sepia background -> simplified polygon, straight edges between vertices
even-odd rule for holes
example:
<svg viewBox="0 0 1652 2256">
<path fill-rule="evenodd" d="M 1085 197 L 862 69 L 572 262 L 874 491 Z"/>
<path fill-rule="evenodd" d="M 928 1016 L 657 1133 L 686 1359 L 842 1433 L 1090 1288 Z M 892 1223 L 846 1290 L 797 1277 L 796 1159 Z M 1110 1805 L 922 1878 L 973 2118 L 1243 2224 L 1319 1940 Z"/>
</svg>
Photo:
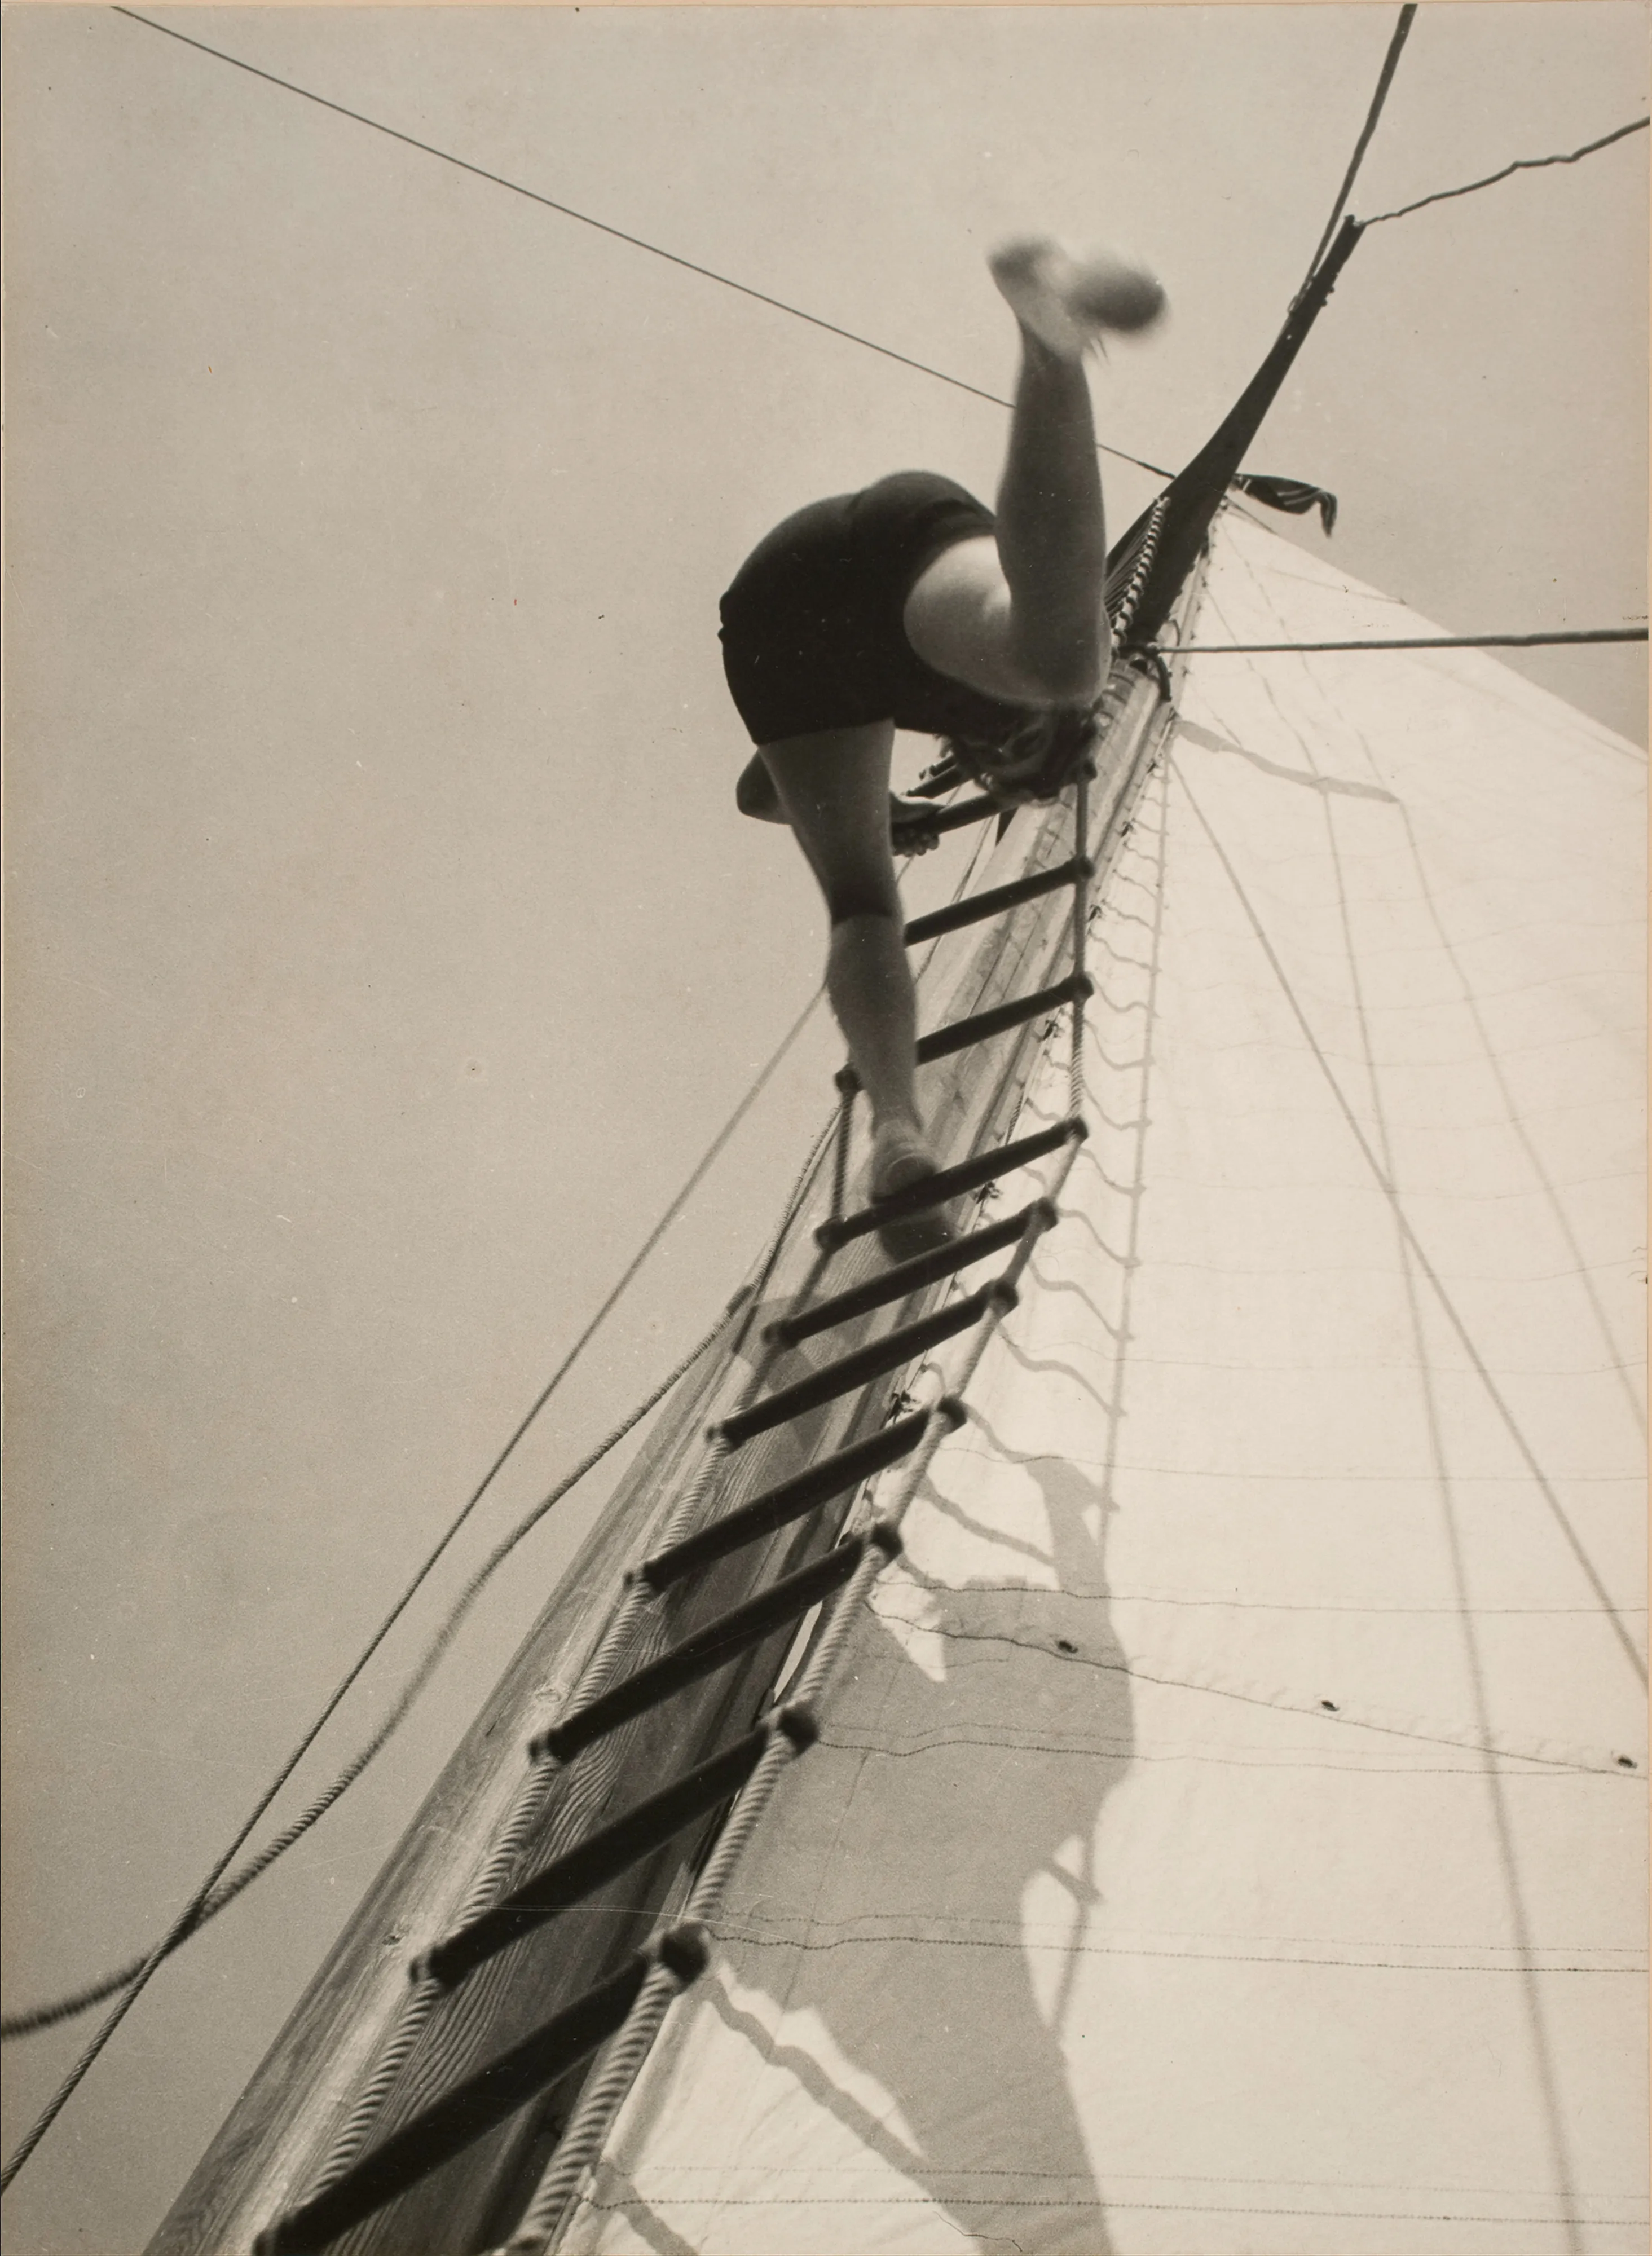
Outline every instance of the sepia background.
<svg viewBox="0 0 1652 2256">
<path fill-rule="evenodd" d="M 155 21 L 639 238 L 618 241 L 108 10 L 23 4 L 4 15 L 7 314 L 7 2005 L 21 2010 L 139 1953 L 174 1915 L 811 995 L 822 918 L 790 841 L 736 816 L 731 783 L 748 751 L 720 679 L 715 602 L 749 546 L 790 508 L 902 467 L 934 467 L 992 495 L 1003 410 L 638 247 L 652 244 L 992 393 L 1011 381 L 1014 331 L 982 267 L 996 239 L 1027 227 L 1123 243 L 1165 277 L 1171 322 L 1096 372 L 1103 437 L 1173 469 L 1201 443 L 1268 345 L 1321 234 L 1394 21 L 1386 7 L 174 9 Z M 1645 619 L 1646 143 L 1643 137 L 1376 229 L 1361 243 L 1250 461 L 1335 490 L 1341 520 L 1269 523 L 1459 633 L 1618 625 Z M 319 1830 L 157 1978 L 5 2203 L 16 2256 L 138 2250 L 612 1484 L 604 1472 L 569 1498 L 515 1562 L 401 1735 Z M 703 1330 L 760 1244 L 825 1106 L 837 1041 L 822 1010 L 272 1816 L 290 1815 L 364 1738 L 465 1571 Z M 1352 202 L 1360 215 L 1592 139 L 1646 110 L 1645 10 L 1617 0 L 1424 6 Z M 1511 653 L 1520 671 L 1643 744 L 1642 649 Z M 8 2048 L 8 2152 L 95 2024 L 88 2019 Z M 1106 461 L 1115 531 L 1156 489 L 1147 472 Z M 944 855 L 914 873 L 921 903 L 956 873 Z"/>
</svg>

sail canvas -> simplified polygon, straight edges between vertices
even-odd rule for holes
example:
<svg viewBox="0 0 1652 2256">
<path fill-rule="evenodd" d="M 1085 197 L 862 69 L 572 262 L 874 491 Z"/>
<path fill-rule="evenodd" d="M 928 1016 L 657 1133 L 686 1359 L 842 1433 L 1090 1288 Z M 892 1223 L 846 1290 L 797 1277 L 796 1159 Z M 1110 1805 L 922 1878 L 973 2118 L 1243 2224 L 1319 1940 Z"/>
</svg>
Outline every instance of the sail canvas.
<svg viewBox="0 0 1652 2256">
<path fill-rule="evenodd" d="M 1097 905 L 1088 1094 L 1092 1131 L 1018 1310 L 992 1347 L 836 1679 L 818 1749 L 791 1772 L 727 1899 L 710 1974 L 674 2011 L 563 2245 L 570 2250 L 1527 2250 L 1643 2245 L 1644 1424 L 1640 1394 L 1642 753 L 1478 652 L 1189 656 L 1176 713 Z M 1429 623 L 1226 510 L 1188 639 L 1212 644 L 1429 636 Z M 1055 1045 L 1027 1097 L 1027 1124 L 1061 1111 L 1065 1058 Z"/>
</svg>

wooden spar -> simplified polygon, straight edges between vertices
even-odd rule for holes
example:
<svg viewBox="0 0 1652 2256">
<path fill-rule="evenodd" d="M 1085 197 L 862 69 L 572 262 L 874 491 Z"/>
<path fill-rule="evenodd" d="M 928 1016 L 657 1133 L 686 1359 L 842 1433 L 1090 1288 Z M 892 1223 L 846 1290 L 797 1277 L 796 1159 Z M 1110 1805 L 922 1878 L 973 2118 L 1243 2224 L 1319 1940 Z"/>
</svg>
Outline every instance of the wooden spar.
<svg viewBox="0 0 1652 2256">
<path fill-rule="evenodd" d="M 608 1623 L 624 1569 L 639 1560 L 702 1462 L 707 1422 L 732 1410 L 748 1378 L 764 1322 L 795 1294 L 815 1257 L 810 1232 L 830 1210 L 830 1153 L 817 1164 L 774 1268 L 764 1307 L 749 1309 L 686 1379 L 532 1632 L 155 2236 L 149 2256 L 196 2256 L 250 2245 L 259 2230 L 309 2191 L 382 2038 L 408 1992 L 407 1963 L 449 1928 L 522 1780 L 527 1741 L 558 1714 Z M 695 1837 L 688 1835 L 479 1970 L 436 2010 L 375 2123 L 371 2144 L 557 2011 L 619 1963 L 681 1896 Z M 748 1726 L 765 1704 L 794 1637 L 789 1629 L 589 1750 L 559 1777 L 517 1869 L 531 1871 Z M 498 2245 L 537 2179 L 570 2097 L 554 2090 L 346 2236 L 352 2256 L 451 2256 Z M 950 1023 L 1043 985 L 1058 974 L 1070 919 L 1066 892 L 1047 893 L 982 931 L 943 938 L 921 982 L 928 1024 Z M 1037 1049 L 1037 1022 L 924 1068 L 924 1098 L 943 1159 L 950 1161 L 1007 1135 Z M 661 1594 L 626 1646 L 633 1666 L 829 1547 L 848 1498 Z M 893 1379 L 757 1438 L 731 1458 L 706 1508 L 720 1513 L 879 1425 Z M 1162 695 L 1153 676 L 1126 662 L 1115 671 L 1092 805 L 1091 851 L 1097 852 L 1149 736 Z M 1033 873 L 1072 854 L 1070 810 L 1061 806 L 1021 812 L 997 846 L 984 883 Z M 782 1384 L 918 1312 L 922 1301 L 875 1312 L 786 1353 L 773 1374 Z M 882 1265 L 873 1239 L 849 1245 L 832 1262 L 830 1289 L 842 1289 Z"/>
<path fill-rule="evenodd" d="M 1240 398 L 1197 456 L 1177 476 L 1165 494 L 1164 529 L 1133 616 L 1127 639 L 1138 645 L 1152 642 L 1175 603 L 1206 539 L 1211 523 L 1312 325 L 1324 307 L 1363 231 L 1361 222 L 1345 219 L 1331 249 L 1289 311 L 1279 337 Z M 1124 548 L 1147 523 L 1145 517 L 1125 535 Z"/>
</svg>

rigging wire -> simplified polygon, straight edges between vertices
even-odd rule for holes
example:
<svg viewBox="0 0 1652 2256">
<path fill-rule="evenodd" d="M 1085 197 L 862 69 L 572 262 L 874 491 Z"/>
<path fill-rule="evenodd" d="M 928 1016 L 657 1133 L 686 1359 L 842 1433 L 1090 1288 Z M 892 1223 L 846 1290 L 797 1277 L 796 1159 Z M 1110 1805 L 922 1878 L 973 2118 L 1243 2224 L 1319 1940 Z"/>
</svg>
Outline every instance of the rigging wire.
<svg viewBox="0 0 1652 2256">
<path fill-rule="evenodd" d="M 320 95 L 128 8 L 116 4 L 111 11 L 335 114 L 527 199 L 548 209 L 709 280 L 994 405 L 1008 409 L 1013 403 L 955 376 L 629 232 Z M 1098 450 L 1168 480 L 1171 471 L 1097 441 Z"/>
<path fill-rule="evenodd" d="M 151 1975 L 165 1959 L 200 1930 L 308 1830 L 358 1777 L 398 1728 L 454 1639 L 467 1612 L 495 1571 L 559 1500 L 652 1410 L 712 1343 L 748 1296 L 743 1290 L 725 1307 L 706 1334 L 641 1403 L 498 1543 L 467 1583 L 374 1735 L 320 1797 L 258 1854 L 220 1886 L 210 1881 L 150 1954 L 74 1996 L 8 2021 L 4 2034 L 24 2034 L 68 2018 L 120 1989 L 129 1992 L 74 2068 L 7 2165 L 0 2185 L 10 2183 L 76 2087 Z"/>
<path fill-rule="evenodd" d="M 1402 7 L 1385 58 L 1369 109 L 1328 222 L 1314 253 L 1302 288 L 1305 291 L 1318 268 L 1343 214 L 1367 147 L 1374 133 L 1416 11 L 1414 0 Z"/>
<path fill-rule="evenodd" d="M 1235 645 L 1204 644 L 1148 645 L 1161 655 L 1233 654 L 1512 647 L 1520 648 L 1571 645 L 1645 643 L 1649 636 L 1646 627 L 1582 631 L 1559 631 L 1533 633 L 1293 642 L 1286 641 Z"/>
<path fill-rule="evenodd" d="M 1522 169 L 1540 169 L 1558 165 L 1571 165 L 1636 131 L 1647 129 L 1652 120 L 1642 116 L 1572 152 L 1541 158 L 1515 160 L 1494 173 L 1449 190 L 1438 191 L 1362 222 L 1366 228 L 1405 216 L 1437 202 L 1465 195 L 1500 182 Z"/>
</svg>

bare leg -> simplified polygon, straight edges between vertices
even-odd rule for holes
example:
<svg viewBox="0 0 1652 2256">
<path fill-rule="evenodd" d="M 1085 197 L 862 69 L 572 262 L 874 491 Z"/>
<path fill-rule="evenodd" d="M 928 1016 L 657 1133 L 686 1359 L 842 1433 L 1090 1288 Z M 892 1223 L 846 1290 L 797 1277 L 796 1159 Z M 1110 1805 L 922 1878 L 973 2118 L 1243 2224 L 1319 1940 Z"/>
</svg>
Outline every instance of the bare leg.
<svg viewBox="0 0 1652 2256">
<path fill-rule="evenodd" d="M 856 728 L 822 731 L 764 746 L 761 756 L 789 822 L 822 889 L 831 921 L 827 973 L 828 991 L 858 1074 L 872 1103 L 875 1128 L 920 1129 L 914 1088 L 915 999 L 903 937 L 903 920 L 889 839 L 889 774 L 893 724 L 883 722 Z"/>
<path fill-rule="evenodd" d="M 1081 359 L 1060 356 L 1024 326 L 1021 362 L 1004 471 L 997 498 L 999 559 L 1010 591 L 1012 648 L 1016 663 L 1058 693 L 1070 684 L 1080 695 L 1093 694 L 1105 669 L 1104 589 L 1107 552 L 1103 504 L 1089 385 Z"/>
<path fill-rule="evenodd" d="M 1151 276 L 1100 251 L 1075 262 L 1052 243 L 1040 240 L 1007 245 L 992 259 L 993 277 L 1021 327 L 1022 357 L 998 508 L 997 538 L 960 543 L 942 553 L 921 576 L 907 597 L 903 624 L 914 649 L 940 671 L 1009 701 L 1082 706 L 1097 694 L 1105 673 L 1111 638 L 1105 612 L 1106 539 L 1093 420 L 1083 354 L 1107 329 L 1140 330 L 1162 313 L 1163 293 Z"/>
<path fill-rule="evenodd" d="M 833 923 L 828 948 L 827 988 L 858 1072 L 872 1104 L 875 1127 L 900 1120 L 917 1132 L 920 1124 L 915 1095 L 915 1004 L 900 918 L 874 912 L 854 914 Z"/>
<path fill-rule="evenodd" d="M 1011 596 L 1013 634 L 1022 661 L 1037 676 L 1098 680 L 1106 656 L 1107 631 L 1103 613 L 1106 553 L 1103 504 L 1084 354 L 1109 329 L 1137 332 L 1160 319 L 1164 296 L 1154 277 L 1110 252 L 1096 250 L 1077 260 L 1049 239 L 1033 238 L 1001 246 L 991 261 L 992 275 L 1021 328 L 1022 358 L 1006 464 L 998 499 L 997 550 Z"/>
</svg>

